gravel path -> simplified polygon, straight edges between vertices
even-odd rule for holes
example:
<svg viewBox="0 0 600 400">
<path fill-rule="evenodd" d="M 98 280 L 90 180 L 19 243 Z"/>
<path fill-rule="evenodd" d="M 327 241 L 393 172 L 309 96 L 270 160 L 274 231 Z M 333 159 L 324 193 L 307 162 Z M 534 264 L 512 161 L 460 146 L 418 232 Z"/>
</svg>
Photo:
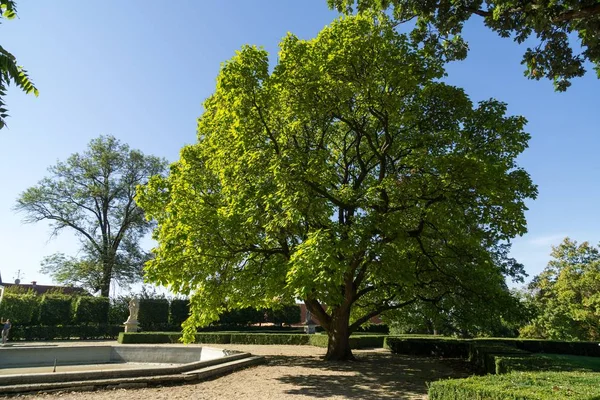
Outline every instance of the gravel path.
<svg viewBox="0 0 600 400">
<path fill-rule="evenodd" d="M 309 346 L 218 345 L 218 347 L 248 352 L 267 357 L 268 364 L 246 369 L 213 380 L 186 385 L 123 390 L 109 390 L 94 392 L 60 393 L 24 396 L 18 397 L 26 400 L 33 399 L 119 400 L 128 399 L 176 400 L 215 399 L 243 399 L 262 400 L 287 399 L 426 399 L 427 382 L 448 377 L 460 377 L 466 374 L 454 370 L 449 364 L 433 358 L 428 358 L 394 355 L 383 349 L 353 351 L 360 361 L 347 363 L 325 362 L 321 358 L 325 353 L 325 349 Z"/>
</svg>

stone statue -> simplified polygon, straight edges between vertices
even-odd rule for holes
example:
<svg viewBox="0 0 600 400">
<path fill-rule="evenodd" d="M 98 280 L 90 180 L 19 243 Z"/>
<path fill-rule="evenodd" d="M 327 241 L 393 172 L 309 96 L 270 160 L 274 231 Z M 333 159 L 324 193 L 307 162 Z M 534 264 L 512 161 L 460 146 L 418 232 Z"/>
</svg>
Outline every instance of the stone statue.
<svg viewBox="0 0 600 400">
<path fill-rule="evenodd" d="M 130 300 L 129 305 L 129 310 L 130 314 L 128 318 L 124 323 L 125 327 L 125 332 L 137 332 L 139 324 L 137 320 L 139 311 L 139 304 L 140 304 L 138 299 L 134 297 Z"/>
<path fill-rule="evenodd" d="M 137 322 L 138 315 L 139 311 L 139 300 L 135 297 L 130 300 L 129 305 L 129 310 L 130 314 L 126 322 L 124 323 Z"/>
</svg>

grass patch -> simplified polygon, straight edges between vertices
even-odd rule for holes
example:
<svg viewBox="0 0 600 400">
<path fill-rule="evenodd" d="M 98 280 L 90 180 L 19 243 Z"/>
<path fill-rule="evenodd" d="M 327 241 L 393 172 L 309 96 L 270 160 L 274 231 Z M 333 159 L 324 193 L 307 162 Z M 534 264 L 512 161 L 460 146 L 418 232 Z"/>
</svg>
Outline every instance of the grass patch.
<svg viewBox="0 0 600 400">
<path fill-rule="evenodd" d="M 596 400 L 600 398 L 600 374 L 594 373 L 572 372 L 514 372 L 509 374 L 472 377 L 464 379 L 444 380 L 431 383 L 429 387 L 429 400 L 457 400 L 470 399 L 503 400 L 511 399 L 520 400 Z"/>
</svg>

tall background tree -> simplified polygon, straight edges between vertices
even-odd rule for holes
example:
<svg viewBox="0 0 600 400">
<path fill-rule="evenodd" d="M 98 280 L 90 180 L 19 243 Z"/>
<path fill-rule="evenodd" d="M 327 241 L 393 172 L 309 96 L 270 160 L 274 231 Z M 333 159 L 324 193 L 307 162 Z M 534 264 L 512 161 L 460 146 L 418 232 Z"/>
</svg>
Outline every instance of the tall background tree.
<svg viewBox="0 0 600 400">
<path fill-rule="evenodd" d="M 102 296 L 109 296 L 111 280 L 115 279 L 124 284 L 140 279 L 143 264 L 147 259 L 147 254 L 139 247 L 139 241 L 153 226 L 145 217 L 143 211 L 134 201 L 138 185 L 146 183 L 151 176 L 164 173 L 167 164 L 165 160 L 154 156 L 148 156 L 137 150 L 133 150 L 112 136 L 102 136 L 92 140 L 84 153 L 71 155 L 67 160 L 49 168 L 50 175 L 22 193 L 17 201 L 16 210 L 25 213 L 25 222 L 49 221 L 54 236 L 64 229 L 72 230 L 82 242 L 81 257 L 77 258 L 57 254 L 46 259 L 43 263 L 43 271 L 51 273 L 57 281 L 65 283 L 80 283 L 95 291 L 100 291 Z"/>
<path fill-rule="evenodd" d="M 547 78 L 553 80 L 556 90 L 563 91 L 570 86 L 570 79 L 585 75 L 585 61 L 591 62 L 600 78 L 600 2 L 596 0 L 572 0 L 560 1 L 538 0 L 531 1 L 511 0 L 443 0 L 433 1 L 411 0 L 327 0 L 329 6 L 343 12 L 374 10 L 389 10 L 398 23 L 406 22 L 416 19 L 416 27 L 412 34 L 413 38 L 425 43 L 429 48 L 437 48 L 453 57 L 465 57 L 465 44 L 460 37 L 464 23 L 473 16 L 482 18 L 485 25 L 502 37 L 511 38 L 518 43 L 522 43 L 534 36 L 538 42 L 535 46 L 527 48 L 524 54 L 522 64 L 526 65 L 525 75 L 532 79 Z"/>
<path fill-rule="evenodd" d="M 7 88 L 11 82 L 28 94 L 32 93 L 38 97 L 38 91 L 29 78 L 26 71 L 20 66 L 18 66 L 15 56 L 5 49 L 0 44 L 0 130 L 6 126 L 5 118 L 8 117 L 6 106 L 4 100 Z M 3 19 L 12 19 L 16 17 L 16 6 L 14 1 L 8 0 L 0 0 L 0 24 Z"/>
<path fill-rule="evenodd" d="M 203 103 L 205 110 L 198 123 L 198 144 L 184 147 L 168 178 L 153 177 L 136 198 L 149 217 L 157 219 L 155 258 L 147 264 L 147 278 L 191 297 L 192 316 L 185 322 L 185 337 L 190 339 L 197 326 L 216 320 L 226 304 L 231 308 L 264 307 L 301 298 L 329 335 L 327 360 L 352 359 L 348 336 L 373 316 L 421 301 L 436 302 L 448 297 L 466 296 L 485 303 L 504 283 L 504 275 L 518 276 L 522 271 L 519 265 L 505 258 L 498 242 L 525 232 L 524 201 L 537 193 L 527 173 L 517 166 L 514 159 L 526 148 L 529 135 L 523 131 L 524 118 L 505 116 L 506 105 L 491 99 L 474 106 L 462 90 L 437 81 L 444 73 L 441 61 L 432 58 L 394 29 L 394 24 L 382 16 L 362 15 L 336 20 L 313 40 L 303 41 L 290 34 L 280 45 L 279 62 L 270 74 L 267 52 L 247 45 L 221 68 L 215 93 Z"/>
<path fill-rule="evenodd" d="M 538 337 L 559 340 L 585 340 L 598 341 L 600 337 L 600 246 L 595 247 L 586 241 L 580 244 L 566 237 L 558 246 L 553 247 L 551 255 L 552 259 L 542 273 L 535 277 L 529 286 L 529 305 L 533 310 L 535 314 L 530 324 L 521 329 L 521 335 L 527 337 Z"/>
</svg>

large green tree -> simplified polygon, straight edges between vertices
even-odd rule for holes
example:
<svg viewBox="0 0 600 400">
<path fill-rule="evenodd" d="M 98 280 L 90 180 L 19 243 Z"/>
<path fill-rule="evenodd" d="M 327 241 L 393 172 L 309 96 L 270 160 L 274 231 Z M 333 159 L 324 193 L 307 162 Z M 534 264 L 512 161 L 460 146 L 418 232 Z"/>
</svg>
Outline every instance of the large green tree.
<svg viewBox="0 0 600 400">
<path fill-rule="evenodd" d="M 529 286 L 529 297 L 530 305 L 537 314 L 530 324 L 524 327 L 521 331 L 522 336 L 539 337 L 560 340 L 589 340 L 598 341 L 600 337 L 600 246 L 595 247 L 586 241 L 580 244 L 566 237 L 563 242 L 552 249 L 552 259 L 542 273 L 535 277 Z"/>
<path fill-rule="evenodd" d="M 524 118 L 505 116 L 506 105 L 492 99 L 474 106 L 462 90 L 439 82 L 444 73 L 441 62 L 423 54 L 385 18 L 363 15 L 336 20 L 313 40 L 301 40 L 290 34 L 281 43 L 278 63 L 270 73 L 267 52 L 247 45 L 221 67 L 215 93 L 204 102 L 205 111 L 198 121 L 198 144 L 184 147 L 168 178 L 154 178 L 138 194 L 138 201 L 149 217 L 157 219 L 155 258 L 146 265 L 149 279 L 191 296 L 192 315 L 185 325 L 185 337 L 189 339 L 197 326 L 216 320 L 224 307 L 266 307 L 302 299 L 330 336 L 326 358 L 336 360 L 352 358 L 347 336 L 375 315 L 423 300 L 432 301 L 462 293 L 479 298 L 503 283 L 503 273 L 518 274 L 520 269 L 502 258 L 496 243 L 525 232 L 524 200 L 537 192 L 526 172 L 516 166 L 515 159 L 526 147 L 529 135 L 523 131 Z"/>
<path fill-rule="evenodd" d="M 451 57 L 464 56 L 465 45 L 460 36 L 464 23 L 472 17 L 482 18 L 485 25 L 502 37 L 511 38 L 518 43 L 522 43 L 535 37 L 536 44 L 525 51 L 522 64 L 526 65 L 526 76 L 533 79 L 547 78 L 553 80 L 556 89 L 562 91 L 569 87 L 571 78 L 583 76 L 586 72 L 585 61 L 591 62 L 600 78 L 600 2 L 596 0 L 535 0 L 531 1 L 513 0 L 443 0 L 432 1 L 411 0 L 327 0 L 330 7 L 345 12 L 372 10 L 389 10 L 398 23 L 416 20 L 416 28 L 413 34 L 414 38 L 425 43 L 431 48 L 438 48 L 443 51 L 456 50 L 449 53 Z"/>
<path fill-rule="evenodd" d="M 8 85 L 12 82 L 27 94 L 32 93 L 38 96 L 38 91 L 29 78 L 26 71 L 20 66 L 18 66 L 15 56 L 5 49 L 0 44 L 0 130 L 6 126 L 5 120 L 8 116 L 5 104 L 4 99 Z M 10 0 L 0 0 L 0 24 L 3 18 L 8 19 L 12 19 L 16 17 L 16 6 L 14 1 Z"/>
<path fill-rule="evenodd" d="M 167 161 L 154 156 L 148 156 L 137 150 L 133 150 L 112 136 L 102 136 L 91 141 L 86 152 L 72 154 L 67 160 L 49 168 L 50 175 L 22 193 L 17 200 L 16 210 L 25 213 L 25 222 L 49 221 L 54 236 L 64 229 L 72 230 L 82 241 L 81 258 L 68 257 L 59 254 L 46 258 L 43 263 L 43 271 L 51 273 L 57 281 L 65 283 L 79 283 L 94 291 L 100 290 L 102 296 L 108 296 L 111 282 L 114 278 L 124 284 L 140 279 L 143 263 L 149 258 L 139 245 L 139 241 L 154 225 L 145 219 L 143 210 L 135 203 L 134 199 L 138 185 L 146 183 L 151 176 L 164 173 Z"/>
</svg>

